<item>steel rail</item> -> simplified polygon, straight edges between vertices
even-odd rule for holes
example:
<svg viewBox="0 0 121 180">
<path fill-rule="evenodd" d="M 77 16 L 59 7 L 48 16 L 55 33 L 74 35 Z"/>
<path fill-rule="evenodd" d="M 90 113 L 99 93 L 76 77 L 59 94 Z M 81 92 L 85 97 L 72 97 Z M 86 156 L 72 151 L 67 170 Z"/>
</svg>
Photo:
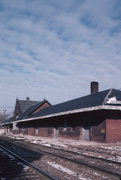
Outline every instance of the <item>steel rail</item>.
<svg viewBox="0 0 121 180">
<path fill-rule="evenodd" d="M 87 166 L 87 167 L 101 171 L 105 173 L 107 173 L 111 175 L 113 175 L 120 178 L 120 180 L 121 180 L 121 173 L 115 172 L 115 170 L 111 170 L 104 167 L 98 167 L 96 163 L 96 165 L 92 164 L 90 164 L 87 162 L 83 160 L 77 160 L 66 157 L 65 156 L 54 153 L 49 152 L 42 150 L 40 150 L 41 152 L 49 154 L 63 159 L 67 160 L 71 162 L 73 162 L 77 164 Z"/>
<path fill-rule="evenodd" d="M 86 166 L 87 167 L 101 171 L 105 173 L 107 173 L 111 175 L 113 175 L 121 179 L 121 173 L 115 172 L 115 170 L 111 170 L 101 166 L 97 166 L 97 164 L 95 165 L 87 162 L 83 160 L 78 160 L 66 157 L 62 155 L 55 153 L 49 152 L 45 150 L 40 150 L 42 149 L 38 150 L 34 149 L 35 152 L 40 152 L 38 153 L 43 152 L 41 153 L 46 154 L 44 153 L 55 156 L 69 161 L 77 164 Z M 96 157 L 96 158 L 92 156 L 91 157 L 89 156 L 88 155 L 86 156 L 85 154 L 85 158 L 86 157 L 88 156 L 88 157 L 93 158 L 97 159 L 101 160 L 106 161 L 105 159 Z M 58 148 L 48 147 L 46 148 L 56 149 Z M 24 146 L 19 142 L 18 144 L 21 146 Z M 114 163 L 116 163 L 115 161 L 111 161 Z M 109 162 L 110 162 L 110 160 L 106 160 Z M 57 150 L 61 150 L 63 149 L 59 149 Z M 69 152 L 68 149 L 67 152 Z M 82 154 L 77 154 L 80 155 Z M 118 163 L 119 165 L 119 162 L 117 162 Z M 35 145 L 37 145 L 36 143 Z M 64 149 L 63 151 L 65 151 Z M 74 153 L 76 153 L 75 151 Z M 121 163 L 120 164 L 121 166 Z"/>
<path fill-rule="evenodd" d="M 121 173 L 119 172 L 115 172 L 115 170 L 108 169 L 104 167 L 100 166 L 96 166 L 98 165 L 96 164 L 97 165 L 91 164 L 83 160 L 78 160 L 66 157 L 62 155 L 60 155 L 56 153 L 49 152 L 45 150 L 38 150 L 34 149 L 35 152 L 43 152 L 44 155 L 45 153 L 48 154 L 64 159 L 77 164 L 86 166 L 87 167 L 101 171 L 105 173 L 107 173 L 111 175 L 113 175 L 121 179 Z M 69 152 L 71 151 L 56 148 L 44 146 L 45 145 L 40 145 L 34 144 L 38 146 L 42 146 L 44 147 L 53 149 L 60 150 L 68 152 Z M 85 157 L 89 157 L 94 159 L 95 158 L 101 160 L 106 161 L 105 159 L 96 157 L 94 155 L 94 157 L 89 155 L 85 155 Z M 71 153 L 81 155 L 80 153 L 78 154 L 78 152 L 74 152 L 72 151 Z M 121 163 L 116 161 L 117 162 L 113 161 L 112 162 L 113 163 L 117 163 L 121 165 Z M 20 143 L 16 143 L 19 144 L 22 148 L 23 144 L 22 144 L 19 142 Z M 111 161 L 112 160 L 107 160 L 107 161 L 111 163 Z M 29 150 L 29 147 L 28 148 Z"/>
<path fill-rule="evenodd" d="M 78 160 L 66 157 L 62 155 L 55 153 L 49 152 L 45 150 L 38 150 L 34 149 L 35 152 L 40 152 L 38 153 L 43 152 L 41 153 L 46 154 L 44 153 L 55 156 L 69 161 L 77 164 L 86 166 L 87 167 L 101 171 L 105 173 L 107 173 L 115 176 L 121 179 L 121 173 L 115 172 L 115 170 L 111 170 L 101 166 L 97 166 L 97 164 L 95 165 L 87 162 L 83 160 Z M 89 157 L 93 159 L 98 159 L 104 161 L 110 162 L 111 164 L 111 162 L 116 164 L 116 163 L 121 165 L 121 164 L 120 162 L 116 162 L 114 161 L 108 160 L 101 158 L 95 157 L 88 155 L 84 155 L 87 159 L 87 157 Z M 61 149 L 51 147 L 46 147 L 48 148 L 60 150 L 63 150 Z M 84 154 L 78 154 L 78 152 L 73 152 L 72 150 L 73 154 L 83 155 Z M 23 145 L 19 142 L 20 143 L 16 143 L 18 144 L 22 147 Z M 71 151 L 65 150 L 62 151 L 70 152 Z M 36 143 L 35 145 L 37 145 Z M 43 144 L 42 146 L 44 146 Z"/>
<path fill-rule="evenodd" d="M 60 155 L 56 153 L 49 152 L 45 150 L 34 150 L 37 152 L 42 152 L 43 154 L 47 153 L 47 154 L 55 156 L 69 161 L 77 164 L 86 166 L 87 167 L 101 171 L 105 173 L 107 173 L 111 175 L 113 175 L 121 179 L 121 173 L 119 172 L 115 172 L 115 170 L 111 170 L 107 168 L 100 166 L 89 163 L 83 160 L 78 160 L 66 157 L 62 155 Z M 96 158 L 94 157 L 96 159 L 97 159 L 101 160 L 106 161 L 105 159 L 96 157 Z M 121 165 L 121 163 L 119 162 L 112 161 L 113 163 L 117 163 Z M 92 157 L 94 156 L 89 156 L 90 158 L 94 158 Z M 58 148 L 54 148 L 50 147 L 53 149 L 57 149 Z M 106 160 L 109 162 L 110 162 L 110 160 Z M 85 155 L 86 158 L 88 155 Z M 20 142 L 19 144 L 21 145 Z M 82 154 L 77 154 L 80 155 Z M 58 150 L 60 150 L 59 148 Z M 69 152 L 68 150 L 67 152 Z M 75 151 L 74 153 L 76 153 Z"/>
<path fill-rule="evenodd" d="M 7 152 L 8 153 L 12 155 L 26 164 L 36 171 L 36 172 L 40 174 L 40 173 L 44 175 L 50 179 L 53 180 L 59 180 L 59 178 L 55 177 L 54 176 L 50 174 L 46 171 L 33 165 L 24 159 L 13 152 L 4 147 L 5 146 L 0 145 L 0 148 Z"/>
<path fill-rule="evenodd" d="M 110 159 L 106 159 L 102 157 L 99 157 L 91 155 L 78 152 L 76 152 L 69 150 L 61 149 L 53 147 L 48 147 L 44 145 L 39 144 L 38 146 L 41 146 L 49 149 L 50 148 L 54 150 L 54 149 L 59 151 L 60 150 L 64 152 L 71 153 L 72 154 L 84 156 L 84 157 L 89 158 L 100 160 L 104 161 L 105 162 L 113 163 L 117 165 L 121 165 L 121 162 L 119 161 L 112 160 Z M 35 145 L 37 145 L 36 143 Z"/>
</svg>

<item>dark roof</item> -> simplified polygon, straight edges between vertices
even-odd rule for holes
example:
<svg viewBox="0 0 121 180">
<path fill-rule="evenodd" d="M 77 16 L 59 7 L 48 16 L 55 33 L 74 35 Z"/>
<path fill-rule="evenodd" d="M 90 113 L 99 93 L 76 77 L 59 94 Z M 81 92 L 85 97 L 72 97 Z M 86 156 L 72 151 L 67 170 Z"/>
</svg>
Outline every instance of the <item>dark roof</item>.
<svg viewBox="0 0 121 180">
<path fill-rule="evenodd" d="M 76 110 L 84 108 L 93 107 L 101 105 L 110 105 L 108 106 L 112 105 L 107 103 L 107 98 L 116 97 L 117 100 L 120 101 L 121 101 L 121 91 L 114 89 L 109 89 L 107 90 L 93 94 L 92 94 L 82 97 L 65 102 L 51 106 L 38 112 L 31 115 L 25 118 L 39 117 L 47 115 L 49 115 L 57 113 L 65 112 L 67 111 Z M 121 107 L 121 104 L 120 105 Z"/>
<path fill-rule="evenodd" d="M 20 100 L 18 99 L 19 104 L 22 112 L 23 113 L 30 107 L 36 104 L 40 103 L 40 101 L 34 101 L 28 100 L 30 101 L 24 100 Z"/>
<path fill-rule="evenodd" d="M 10 123 L 19 119 L 23 119 L 27 117 L 32 114 L 35 110 L 45 103 L 47 102 L 47 103 L 51 105 L 45 98 L 43 101 L 29 101 L 27 104 L 27 101 L 23 100 L 19 100 L 17 99 L 21 106 L 21 109 L 22 107 L 24 112 L 15 120 L 14 117 L 12 117 L 8 119 L 5 121 L 4 122 L 4 123 L 8 123 L 9 122 Z M 28 109 L 25 111 L 24 111 L 26 108 Z M 30 105 L 33 104 L 35 105 Z M 28 108 L 26 107 L 30 107 Z"/>
<path fill-rule="evenodd" d="M 22 119 L 25 118 L 31 114 L 38 108 L 45 103 L 47 102 L 49 103 L 48 104 L 52 105 L 46 100 L 44 98 L 44 100 L 38 103 L 33 105 L 34 106 L 30 106 L 25 112 L 20 115 L 18 119 Z"/>
</svg>

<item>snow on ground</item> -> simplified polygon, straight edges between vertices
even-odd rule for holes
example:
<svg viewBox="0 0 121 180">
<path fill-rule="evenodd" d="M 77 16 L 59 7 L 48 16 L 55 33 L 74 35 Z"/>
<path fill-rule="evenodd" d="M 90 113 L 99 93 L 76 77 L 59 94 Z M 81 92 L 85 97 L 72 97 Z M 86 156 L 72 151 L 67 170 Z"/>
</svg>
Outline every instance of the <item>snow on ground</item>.
<svg viewBox="0 0 121 180">
<path fill-rule="evenodd" d="M 54 162 L 47 161 L 48 164 L 56 169 L 57 169 L 66 173 L 73 176 L 77 177 L 77 175 L 80 180 L 92 180 L 90 179 L 85 178 L 87 179 L 84 178 L 84 176 L 83 178 L 81 174 L 76 175 L 78 174 L 77 173 L 69 169 L 64 167 L 61 165 Z"/>
<path fill-rule="evenodd" d="M 36 144 L 40 144 L 45 146 L 58 148 L 62 149 L 71 150 L 79 152 L 82 147 L 87 147 L 88 149 L 92 148 L 96 148 L 101 150 L 115 152 L 116 154 L 116 156 L 108 157 L 102 155 L 104 154 L 101 154 L 97 155 L 101 158 L 106 158 L 112 160 L 121 162 L 121 143 L 115 143 L 111 144 L 107 143 L 89 142 L 87 140 L 87 142 L 79 140 L 64 139 L 60 138 L 52 138 L 46 137 L 34 136 L 19 134 L 7 134 L 6 136 L 10 137 L 17 140 L 22 140 L 30 142 Z M 77 174 L 73 171 L 53 162 L 49 162 L 48 160 L 48 164 L 57 169 L 67 173 L 75 177 L 76 175 Z M 84 178 L 83 175 L 79 174 L 78 176 L 80 180 L 88 180 Z M 85 154 L 87 153 L 87 156 L 89 153 L 83 151 L 83 154 Z M 96 174 L 94 174 L 98 176 L 100 175 Z M 24 168 L 27 169 L 27 167 Z M 95 152 L 94 155 L 95 157 Z M 87 179 L 90 180 L 92 179 Z M 104 176 L 103 178 L 105 178 Z M 93 157 L 93 154 L 92 155 Z"/>
<path fill-rule="evenodd" d="M 21 135 L 15 134 L 10 134 L 6 136 L 13 138 L 14 139 L 20 140 L 23 139 L 23 140 L 28 141 L 32 143 L 39 144 L 51 147 L 51 146 L 54 147 L 68 148 L 69 147 L 65 144 L 63 142 L 61 139 L 53 138 L 48 138 L 35 136 L 25 135 L 19 134 Z"/>
<path fill-rule="evenodd" d="M 63 166 L 58 164 L 54 162 L 51 162 L 47 161 L 48 164 L 53 167 L 64 172 L 65 172 L 70 175 L 76 176 L 76 173 L 75 172 L 70 170 L 70 169 L 63 167 Z"/>
<path fill-rule="evenodd" d="M 58 147 L 63 148 L 68 148 L 68 147 L 73 145 L 73 146 L 77 147 L 75 146 L 84 145 L 97 145 L 97 143 L 95 142 L 88 142 L 77 140 L 66 139 L 58 138 L 42 137 L 37 136 L 33 136 L 20 134 L 21 135 L 17 134 L 8 134 L 10 135 L 6 135 L 9 137 L 20 140 L 21 139 L 37 144 L 41 144 L 47 146 L 57 147 L 60 148 Z"/>
<path fill-rule="evenodd" d="M 27 166 L 21 162 L 18 162 L 17 164 L 22 166 L 23 167 L 25 171 L 29 169 L 29 166 Z"/>
<path fill-rule="evenodd" d="M 114 150 L 121 151 L 121 144 L 118 145 L 120 146 L 115 145 L 114 147 L 114 145 L 110 146 L 107 146 L 103 147 L 105 146 L 100 146 L 100 147 L 110 150 Z"/>
<path fill-rule="evenodd" d="M 42 137 L 38 136 L 34 136 L 19 134 L 14 134 L 10 133 L 10 134 L 5 135 L 8 136 L 14 139 L 21 140 L 23 140 L 31 142 L 31 143 L 44 145 L 50 147 L 60 148 L 61 149 L 72 150 L 72 147 L 74 152 L 74 148 L 79 148 L 83 146 L 85 146 L 91 148 L 91 147 L 94 148 L 99 148 L 106 150 L 104 149 L 109 150 L 113 152 L 113 151 L 119 153 L 117 152 L 121 152 L 121 143 L 114 143 L 116 144 L 103 143 L 93 142 L 78 140 L 58 138 Z M 121 156 L 118 156 L 118 154 L 116 160 L 121 161 Z"/>
</svg>

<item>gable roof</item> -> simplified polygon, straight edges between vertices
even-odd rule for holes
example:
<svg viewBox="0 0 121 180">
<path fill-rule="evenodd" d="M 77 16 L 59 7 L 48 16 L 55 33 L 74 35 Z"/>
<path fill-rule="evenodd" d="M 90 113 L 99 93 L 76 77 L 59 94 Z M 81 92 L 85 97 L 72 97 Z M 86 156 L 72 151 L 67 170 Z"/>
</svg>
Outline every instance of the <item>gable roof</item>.
<svg viewBox="0 0 121 180">
<path fill-rule="evenodd" d="M 16 121 L 16 120 L 25 118 L 32 114 L 32 113 L 45 103 L 47 102 L 50 106 L 51 104 L 45 99 L 42 101 L 32 101 L 28 103 L 24 101 L 26 100 L 18 100 L 17 98 L 17 102 L 22 106 L 19 108 L 23 108 L 23 113 L 21 113 L 17 119 L 14 119 L 14 117 L 12 117 L 6 120 L 6 122 L 5 120 L 3 124 L 6 123 L 11 123 Z M 26 108 L 28 109 L 26 110 L 25 111 Z M 28 108 L 26 107 L 30 107 Z"/>
<path fill-rule="evenodd" d="M 36 104 L 40 103 L 40 101 L 34 101 L 28 100 L 30 101 L 24 100 L 19 100 L 18 98 L 18 102 L 22 113 L 23 113 L 30 107 Z"/>
<path fill-rule="evenodd" d="M 30 115 L 37 109 L 45 103 L 47 102 L 50 106 L 51 105 L 45 98 L 44 100 L 38 103 L 31 106 L 24 112 L 20 115 L 18 119 L 22 119 L 28 117 Z"/>
<path fill-rule="evenodd" d="M 26 117 L 25 122 L 28 118 L 28 120 L 39 119 L 40 117 L 40 119 L 44 118 L 57 116 L 66 114 L 73 113 L 88 111 L 89 109 L 92 110 L 96 110 L 100 108 L 112 109 L 111 107 L 115 105 L 115 109 L 118 105 L 117 111 L 120 107 L 121 110 L 121 91 L 119 90 L 113 89 L 109 89 L 107 90 L 93 94 L 92 94 L 82 97 L 65 102 L 59 104 L 53 105 L 36 113 L 29 115 L 31 116 Z M 110 98 L 114 98 L 115 96 L 116 102 L 110 103 L 108 103 L 108 101 Z M 118 102 L 120 103 L 117 103 Z"/>
</svg>

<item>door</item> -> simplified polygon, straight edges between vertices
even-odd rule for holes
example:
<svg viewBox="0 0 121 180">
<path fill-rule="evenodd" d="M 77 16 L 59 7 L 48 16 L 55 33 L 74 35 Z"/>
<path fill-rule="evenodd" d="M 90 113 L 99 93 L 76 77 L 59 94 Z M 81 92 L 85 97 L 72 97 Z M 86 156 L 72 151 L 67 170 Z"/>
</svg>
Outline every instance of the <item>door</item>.
<svg viewBox="0 0 121 180">
<path fill-rule="evenodd" d="M 91 141 L 90 140 L 90 128 L 88 127 L 84 127 L 83 130 L 83 136 L 82 134 L 83 140 Z"/>
</svg>

